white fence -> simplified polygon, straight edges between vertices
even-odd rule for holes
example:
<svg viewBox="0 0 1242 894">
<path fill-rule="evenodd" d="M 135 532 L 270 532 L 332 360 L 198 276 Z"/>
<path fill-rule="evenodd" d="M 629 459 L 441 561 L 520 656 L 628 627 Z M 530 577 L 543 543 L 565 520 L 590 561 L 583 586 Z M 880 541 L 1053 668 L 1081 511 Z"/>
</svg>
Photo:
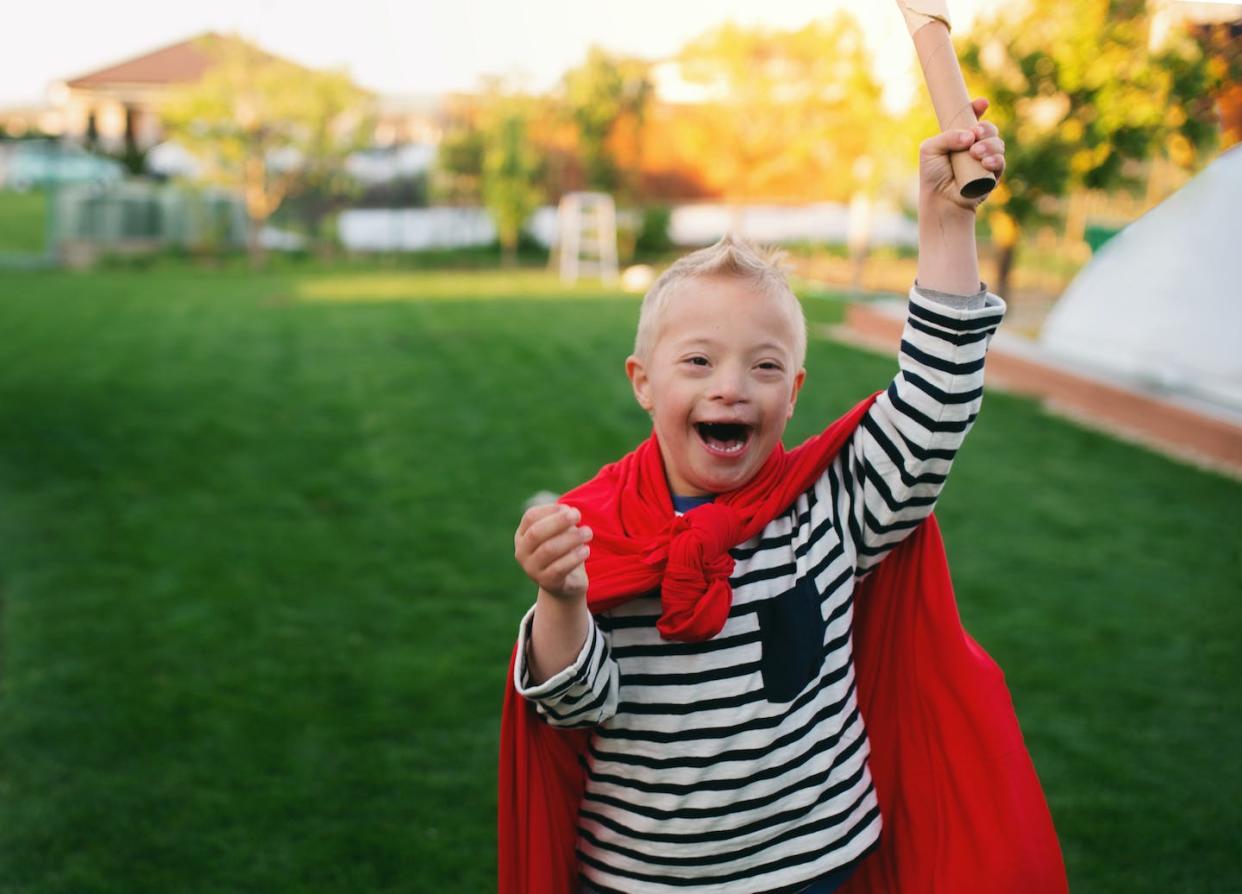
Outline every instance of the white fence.
<svg viewBox="0 0 1242 894">
<path fill-rule="evenodd" d="M 669 228 L 670 239 L 679 246 L 710 244 L 731 229 L 751 240 L 763 243 L 782 243 L 804 241 L 823 243 L 845 243 L 850 234 L 850 208 L 841 203 L 813 203 L 801 206 L 749 205 L 735 209 L 725 204 L 704 204 L 680 206 L 673 210 Z M 870 218 L 870 244 L 875 245 L 917 245 L 917 224 L 896 211 L 877 209 Z"/>
<path fill-rule="evenodd" d="M 676 246 L 708 245 L 729 230 L 739 231 L 749 239 L 765 243 L 805 241 L 845 243 L 849 232 L 849 207 L 841 203 L 817 203 L 800 206 L 752 205 L 735 208 L 718 202 L 677 206 L 672 209 L 668 236 Z M 496 240 L 496 232 L 484 208 L 427 208 L 423 209 L 355 209 L 340 214 L 338 233 L 343 246 L 354 251 L 408 251 L 488 245 Z M 870 241 L 872 245 L 917 245 L 917 225 L 897 211 L 877 209 L 870 220 Z M 547 205 L 536 211 L 526 228 L 535 240 L 547 248 L 555 242 L 556 208 Z"/>
</svg>

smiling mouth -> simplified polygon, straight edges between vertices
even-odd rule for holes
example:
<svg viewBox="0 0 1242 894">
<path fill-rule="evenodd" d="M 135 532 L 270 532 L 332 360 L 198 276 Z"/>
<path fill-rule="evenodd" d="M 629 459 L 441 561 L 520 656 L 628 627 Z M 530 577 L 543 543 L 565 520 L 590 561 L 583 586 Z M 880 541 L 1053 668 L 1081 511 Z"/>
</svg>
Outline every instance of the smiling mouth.
<svg viewBox="0 0 1242 894">
<path fill-rule="evenodd" d="M 725 423 L 702 422 L 694 424 L 701 440 L 711 453 L 723 456 L 737 455 L 743 452 L 750 438 L 751 426 L 741 423 Z"/>
</svg>

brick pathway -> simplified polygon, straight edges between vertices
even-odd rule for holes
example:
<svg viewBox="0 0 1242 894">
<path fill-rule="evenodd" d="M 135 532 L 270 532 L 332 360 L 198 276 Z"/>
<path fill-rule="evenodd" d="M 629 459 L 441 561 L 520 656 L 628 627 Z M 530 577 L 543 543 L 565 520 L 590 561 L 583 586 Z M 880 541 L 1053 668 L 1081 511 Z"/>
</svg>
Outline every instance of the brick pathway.
<svg viewBox="0 0 1242 894">
<path fill-rule="evenodd" d="M 1108 380 L 1054 361 L 1042 354 L 1037 344 L 998 332 L 988 349 L 987 386 L 1043 399 L 1048 409 L 1123 438 L 1136 441 L 1168 455 L 1242 479 L 1242 414 L 1232 414 L 1188 401 L 1151 394 L 1121 382 Z M 904 321 L 903 303 L 848 304 L 844 326 L 823 327 L 829 337 L 892 354 L 896 353 Z"/>
</svg>

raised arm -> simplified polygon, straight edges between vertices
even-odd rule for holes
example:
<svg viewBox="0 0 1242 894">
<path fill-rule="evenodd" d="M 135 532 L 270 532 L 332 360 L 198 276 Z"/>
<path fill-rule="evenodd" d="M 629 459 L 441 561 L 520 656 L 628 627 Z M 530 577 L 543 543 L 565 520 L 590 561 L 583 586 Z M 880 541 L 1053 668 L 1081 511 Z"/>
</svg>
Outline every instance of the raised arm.
<svg viewBox="0 0 1242 894">
<path fill-rule="evenodd" d="M 873 567 L 933 510 L 955 457 L 979 411 L 982 402 L 985 354 L 992 334 L 1004 315 L 1004 302 L 983 290 L 976 296 L 943 296 L 940 301 L 916 287 L 911 291 L 899 357 L 900 370 L 867 413 L 857 431 L 820 482 L 818 497 L 830 499 L 847 526 L 840 535 L 854 546 L 856 574 L 863 575 Z"/>
<path fill-rule="evenodd" d="M 898 355 L 899 373 L 873 405 L 852 440 L 825 475 L 819 497 L 831 499 L 845 525 L 841 536 L 856 549 L 856 574 L 864 575 L 932 511 L 956 454 L 979 411 L 982 400 L 985 356 L 990 339 L 1005 311 L 1004 302 L 980 284 L 974 232 L 976 208 L 981 200 L 963 199 L 954 184 L 948 154 L 967 146 L 988 170 L 1000 173 L 1004 167 L 1004 147 L 991 123 L 979 123 L 974 132 L 948 131 L 923 142 L 920 152 L 920 190 L 918 279 L 910 294 L 907 319 Z M 977 115 L 987 109 L 985 99 L 973 103 Z"/>
<path fill-rule="evenodd" d="M 986 196 L 974 199 L 963 198 L 954 180 L 953 169 L 949 160 L 952 153 L 969 147 L 970 154 L 981 161 L 984 168 L 999 175 L 1005 170 L 1004 144 L 994 124 L 981 121 L 970 130 L 950 130 L 924 141 L 920 148 L 919 244 L 917 282 L 924 288 L 961 295 L 971 295 L 979 291 L 980 281 L 975 236 L 976 211 Z M 988 106 L 987 99 L 973 100 L 972 106 L 976 115 L 982 115 Z"/>
</svg>

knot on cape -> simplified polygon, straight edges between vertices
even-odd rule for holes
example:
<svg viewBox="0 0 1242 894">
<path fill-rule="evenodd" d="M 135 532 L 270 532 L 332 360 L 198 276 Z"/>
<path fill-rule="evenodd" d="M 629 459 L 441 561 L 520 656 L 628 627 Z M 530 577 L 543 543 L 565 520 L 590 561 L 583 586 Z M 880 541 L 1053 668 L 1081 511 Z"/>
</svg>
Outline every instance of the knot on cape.
<svg viewBox="0 0 1242 894">
<path fill-rule="evenodd" d="M 732 600 L 729 577 L 734 567 L 734 561 L 728 550 L 743 539 L 743 520 L 733 508 L 722 503 L 706 503 L 675 519 L 670 525 L 667 558 L 661 586 L 662 614 L 657 626 L 662 638 L 683 641 L 701 641 L 715 636 L 725 626 Z"/>
</svg>

